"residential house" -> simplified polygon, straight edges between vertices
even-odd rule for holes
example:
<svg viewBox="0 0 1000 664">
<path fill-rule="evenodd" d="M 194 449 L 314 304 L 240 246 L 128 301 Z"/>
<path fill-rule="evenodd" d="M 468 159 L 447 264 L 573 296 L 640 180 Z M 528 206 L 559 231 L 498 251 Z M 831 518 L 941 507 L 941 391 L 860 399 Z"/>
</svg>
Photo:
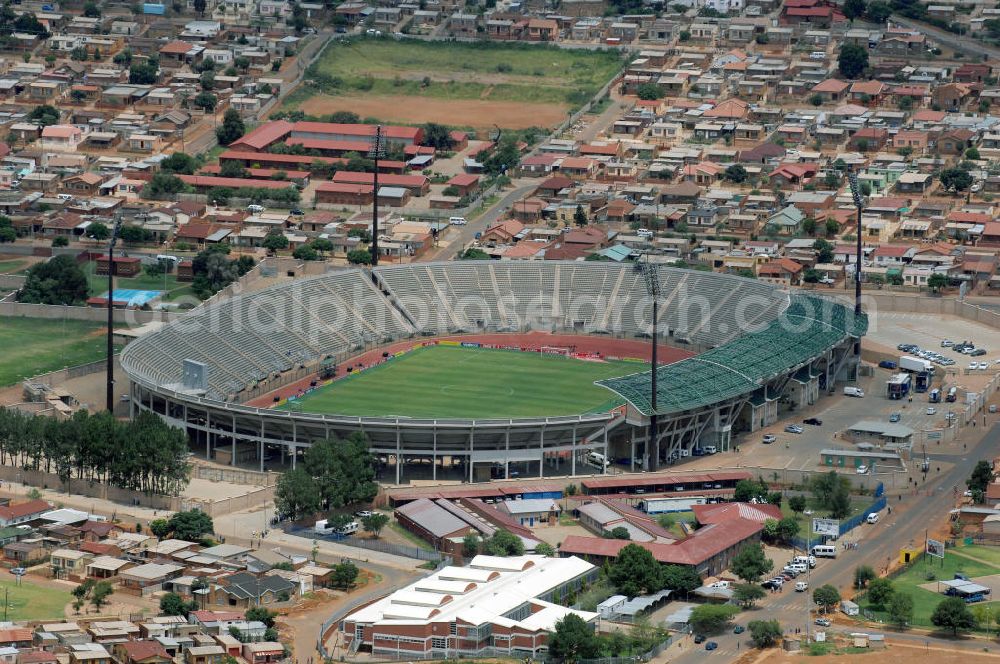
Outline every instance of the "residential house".
<svg viewBox="0 0 1000 664">
<path fill-rule="evenodd" d="M 40 499 L 36 499 L 20 503 L 15 503 L 4 505 L 0 505 L 0 527 L 6 527 L 14 525 L 23 524 L 39 519 L 42 514 L 51 510 L 52 506 L 46 501 Z"/>
<path fill-rule="evenodd" d="M 972 88 L 969 84 L 961 83 L 948 83 L 935 87 L 931 94 L 933 101 L 938 107 L 946 111 L 954 111 L 959 110 L 972 98 L 973 94 Z"/>
<path fill-rule="evenodd" d="M 789 258 L 779 258 L 757 266 L 757 279 L 780 285 L 785 287 L 799 285 L 804 271 L 803 265 Z"/>
<path fill-rule="evenodd" d="M 825 102 L 838 102 L 842 100 L 850 87 L 848 83 L 835 79 L 827 79 L 815 85 L 810 91 L 811 94 L 817 94 Z"/>
</svg>

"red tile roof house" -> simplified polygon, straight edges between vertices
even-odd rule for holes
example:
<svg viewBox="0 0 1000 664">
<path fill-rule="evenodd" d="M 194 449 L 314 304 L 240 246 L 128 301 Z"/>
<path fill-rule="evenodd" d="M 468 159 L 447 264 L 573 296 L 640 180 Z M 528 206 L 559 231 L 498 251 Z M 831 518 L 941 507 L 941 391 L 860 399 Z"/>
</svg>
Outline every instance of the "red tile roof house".
<svg viewBox="0 0 1000 664">
<path fill-rule="evenodd" d="M 328 182 L 322 182 L 315 188 L 315 204 L 347 205 L 366 205 L 372 202 L 374 187 L 370 184 L 359 184 Z"/>
<path fill-rule="evenodd" d="M 745 546 L 759 541 L 763 525 L 762 521 L 740 518 L 703 525 L 686 539 L 671 544 L 626 541 L 585 536 L 567 536 L 560 547 L 561 555 L 575 555 L 595 563 L 605 560 L 613 560 L 626 545 L 635 544 L 649 550 L 657 561 L 666 564 L 675 564 L 693 567 L 701 576 L 716 575 L 728 568 L 732 559 L 739 550 Z"/>
<path fill-rule="evenodd" d="M 959 128 L 943 132 L 937 139 L 935 143 L 936 152 L 940 154 L 956 155 L 960 155 L 964 154 L 965 150 L 972 146 L 977 134 L 969 130 Z"/>
<path fill-rule="evenodd" d="M 876 267 L 898 267 L 909 263 L 912 259 L 916 252 L 916 248 L 912 246 L 902 245 L 881 245 L 872 252 L 872 256 Z"/>
<path fill-rule="evenodd" d="M 592 178 L 597 169 L 598 162 L 593 159 L 585 157 L 566 157 L 559 163 L 559 172 L 567 177 L 585 179 Z"/>
<path fill-rule="evenodd" d="M 516 237 L 524 228 L 524 224 L 515 220 L 506 220 L 495 225 L 489 228 L 483 233 L 482 238 L 483 244 L 508 244 L 514 242 Z"/>
<path fill-rule="evenodd" d="M 885 129 L 866 127 L 859 130 L 853 135 L 848 143 L 849 148 L 861 151 L 879 151 L 883 149 L 889 139 L 889 131 Z"/>
<path fill-rule="evenodd" d="M 446 188 L 453 187 L 457 189 L 460 196 L 470 195 L 479 189 L 480 179 L 479 175 L 469 174 L 457 174 L 446 182 Z"/>
<path fill-rule="evenodd" d="M 922 153 L 927 149 L 929 137 L 928 132 L 916 130 L 901 130 L 891 139 L 892 147 L 896 149 L 905 148 L 909 148 L 914 153 L 918 154 Z"/>
<path fill-rule="evenodd" d="M 885 84 L 879 81 L 860 81 L 853 83 L 850 87 L 850 99 L 856 102 L 873 106 L 879 106 L 888 88 Z"/>
<path fill-rule="evenodd" d="M 827 102 L 838 102 L 843 99 L 849 87 L 848 83 L 835 79 L 827 79 L 817 84 L 811 89 L 810 94 L 819 94 L 822 99 Z"/>
<path fill-rule="evenodd" d="M 558 156 L 550 154 L 540 154 L 542 155 L 529 156 L 522 160 L 518 168 L 520 176 L 529 176 L 536 177 L 549 175 L 552 171 L 555 164 L 559 159 Z"/>
<path fill-rule="evenodd" d="M 799 285 L 804 269 L 801 264 L 789 258 L 779 258 L 779 259 L 760 265 L 757 270 L 757 278 L 762 281 L 773 283 L 783 286 Z"/>
<path fill-rule="evenodd" d="M 772 186 L 776 185 L 780 187 L 791 187 L 805 185 L 815 176 L 818 171 L 818 165 L 810 163 L 797 163 L 793 164 L 782 164 L 768 174 Z"/>
<path fill-rule="evenodd" d="M 284 646 L 278 642 L 257 642 L 243 644 L 242 655 L 244 660 L 251 664 L 269 664 L 280 661 L 285 658 Z"/>
<path fill-rule="evenodd" d="M 173 660 L 159 642 L 150 640 L 140 640 L 114 644 L 112 649 L 116 660 L 121 664 L 168 664 Z"/>
<path fill-rule="evenodd" d="M 428 177 L 421 175 L 403 175 L 381 174 L 379 180 L 379 187 L 400 187 L 408 190 L 415 196 L 423 196 L 429 193 L 430 187 Z M 374 173 L 339 171 L 333 176 L 332 181 L 338 183 L 374 185 Z"/>
<path fill-rule="evenodd" d="M 46 501 L 38 499 L 20 503 L 0 506 L 0 527 L 6 527 L 14 525 L 23 524 L 37 519 L 44 513 L 51 510 L 52 506 Z"/>
</svg>

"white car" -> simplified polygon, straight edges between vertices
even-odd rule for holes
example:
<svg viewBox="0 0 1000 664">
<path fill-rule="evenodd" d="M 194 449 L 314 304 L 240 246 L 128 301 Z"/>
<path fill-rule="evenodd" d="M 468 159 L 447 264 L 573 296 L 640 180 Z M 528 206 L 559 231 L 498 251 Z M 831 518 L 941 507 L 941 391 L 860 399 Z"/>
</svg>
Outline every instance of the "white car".
<svg viewBox="0 0 1000 664">
<path fill-rule="evenodd" d="M 808 588 L 808 583 L 803 581 L 797 581 L 795 585 L 795 592 L 805 592 Z"/>
<path fill-rule="evenodd" d="M 970 362 L 968 366 L 968 370 L 976 370 L 978 367 L 978 363 L 976 362 Z"/>
<path fill-rule="evenodd" d="M 950 340 L 946 339 L 941 341 L 941 347 L 950 347 L 954 345 L 954 342 Z"/>
<path fill-rule="evenodd" d="M 869 469 L 867 465 L 862 465 L 857 467 L 856 472 L 859 475 L 863 475 L 867 474 Z"/>
<path fill-rule="evenodd" d="M 932 415 L 936 414 L 936 408 L 931 406 L 928 406 L 926 410 L 926 414 L 928 415 Z"/>
<path fill-rule="evenodd" d="M 980 362 L 977 367 L 981 370 L 986 370 L 989 368 L 989 364 L 986 362 Z"/>
<path fill-rule="evenodd" d="M 762 444 L 771 444 L 776 442 L 776 436 L 772 434 L 765 434 L 762 439 Z"/>
</svg>

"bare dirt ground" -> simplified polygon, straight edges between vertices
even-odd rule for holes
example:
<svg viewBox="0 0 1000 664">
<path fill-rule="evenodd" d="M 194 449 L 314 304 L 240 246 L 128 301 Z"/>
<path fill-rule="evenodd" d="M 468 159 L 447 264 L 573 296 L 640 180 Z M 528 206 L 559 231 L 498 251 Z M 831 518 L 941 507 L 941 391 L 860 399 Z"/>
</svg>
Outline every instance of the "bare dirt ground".
<svg viewBox="0 0 1000 664">
<path fill-rule="evenodd" d="M 914 645 L 890 642 L 889 647 L 884 650 L 860 654 L 843 654 L 808 657 L 798 653 L 788 653 L 775 648 L 759 654 L 749 653 L 740 660 L 740 664 L 790 664 L 807 661 L 811 664 L 858 664 L 876 661 L 880 664 L 908 664 L 915 659 L 922 659 L 939 664 L 996 664 L 1000 659 L 1000 655 L 973 651 L 932 647 L 928 648 L 923 645 Z"/>
<path fill-rule="evenodd" d="M 535 126 L 544 127 L 554 127 L 565 119 L 569 106 L 565 105 L 491 101 L 487 100 L 457 100 L 426 98 L 406 95 L 390 96 L 332 96 L 318 95 L 301 103 L 298 108 L 307 114 L 322 115 L 342 110 L 351 111 L 362 117 L 375 117 L 388 122 L 394 121 L 412 123 L 441 122 L 449 125 L 466 126 L 479 130 L 489 129 L 496 125 L 502 128 L 517 129 Z"/>
</svg>

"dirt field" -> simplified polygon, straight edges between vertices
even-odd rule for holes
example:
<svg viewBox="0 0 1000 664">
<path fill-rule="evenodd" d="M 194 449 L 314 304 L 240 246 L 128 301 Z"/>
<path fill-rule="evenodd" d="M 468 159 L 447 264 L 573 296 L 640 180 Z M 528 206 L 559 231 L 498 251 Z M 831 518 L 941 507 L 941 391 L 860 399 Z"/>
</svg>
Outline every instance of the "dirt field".
<svg viewBox="0 0 1000 664">
<path fill-rule="evenodd" d="M 1000 655 L 966 650 L 950 650 L 934 647 L 928 649 L 921 645 L 914 645 L 889 642 L 889 647 L 883 651 L 860 654 L 843 654 L 808 657 L 801 654 L 784 652 L 777 649 L 770 650 L 757 657 L 745 656 L 740 660 L 740 664 L 792 664 L 807 661 L 811 664 L 861 664 L 878 662 L 878 664 L 909 664 L 915 659 L 921 659 L 939 664 L 997 664 L 1000 660 Z"/>
<path fill-rule="evenodd" d="M 430 122 L 437 122 L 455 126 L 471 127 L 477 130 L 485 130 L 497 125 L 503 128 L 518 129 L 536 126 L 543 127 L 555 127 L 566 118 L 569 105 L 543 104 L 482 100 L 454 100 L 404 95 L 392 96 L 354 96 L 350 95 L 334 96 L 319 95 L 304 101 L 299 105 L 299 109 L 310 115 L 324 115 L 343 110 L 356 113 L 361 117 L 376 117 L 386 122 L 405 122 L 411 124 Z"/>
</svg>

